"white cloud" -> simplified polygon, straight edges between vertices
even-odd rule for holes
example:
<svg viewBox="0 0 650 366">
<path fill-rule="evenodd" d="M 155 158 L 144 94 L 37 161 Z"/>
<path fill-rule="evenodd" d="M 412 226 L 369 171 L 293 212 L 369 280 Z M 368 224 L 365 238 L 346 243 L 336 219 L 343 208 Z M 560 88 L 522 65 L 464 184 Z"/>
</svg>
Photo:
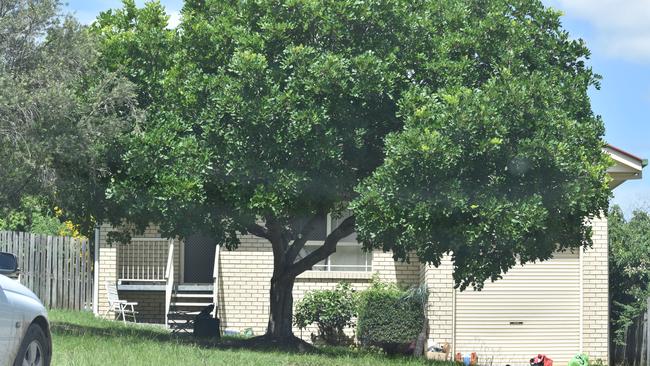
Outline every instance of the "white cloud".
<svg viewBox="0 0 650 366">
<path fill-rule="evenodd" d="M 180 23 L 181 17 L 181 15 L 179 11 L 171 11 L 167 13 L 170 17 L 168 23 L 168 27 L 169 29 L 173 29 L 177 27 Z"/>
<path fill-rule="evenodd" d="M 643 62 L 650 62 L 650 0 L 548 0 L 548 4 L 563 11 L 567 17 L 574 18 L 588 23 L 593 29 L 594 33 L 590 45 L 603 51 L 611 57 Z"/>
</svg>

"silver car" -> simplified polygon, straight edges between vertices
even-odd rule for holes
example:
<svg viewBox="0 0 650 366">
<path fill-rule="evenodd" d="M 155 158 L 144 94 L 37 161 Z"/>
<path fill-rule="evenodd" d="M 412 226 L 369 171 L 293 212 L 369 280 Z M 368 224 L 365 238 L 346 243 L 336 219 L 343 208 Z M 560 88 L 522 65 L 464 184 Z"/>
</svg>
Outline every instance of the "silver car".
<svg viewBox="0 0 650 366">
<path fill-rule="evenodd" d="M 0 366 L 49 366 L 51 361 L 52 347 L 49 323 L 46 310 L 42 303 L 34 293 L 27 288 L 21 285 L 18 281 L 7 276 L 15 275 L 18 271 L 16 258 L 13 254 L 0 252 Z"/>
</svg>

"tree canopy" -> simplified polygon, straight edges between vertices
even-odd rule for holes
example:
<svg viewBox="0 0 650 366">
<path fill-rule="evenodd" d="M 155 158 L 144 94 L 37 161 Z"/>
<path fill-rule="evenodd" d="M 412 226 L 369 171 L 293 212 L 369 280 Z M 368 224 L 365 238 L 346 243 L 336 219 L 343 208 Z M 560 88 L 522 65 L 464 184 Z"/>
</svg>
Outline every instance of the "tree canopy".
<svg viewBox="0 0 650 366">
<path fill-rule="evenodd" d="M 93 215 L 114 223 L 131 222 L 141 229 L 151 223 L 159 224 L 164 234 L 185 236 L 197 230 L 215 236 L 219 244 L 236 249 L 241 233 L 267 238 L 274 253 L 269 334 L 277 338 L 291 335 L 291 290 L 296 276 L 336 251 L 337 241 L 355 231 L 366 249 L 380 248 L 393 253 L 396 259 L 406 260 L 414 253 L 422 261 L 437 265 L 447 253 L 454 260 L 456 285 L 480 287 L 485 280 L 495 279 L 517 263 L 548 259 L 555 250 L 590 245 L 590 230 L 586 220 L 607 209 L 607 157 L 602 153 L 604 125 L 592 112 L 586 90 L 598 86 L 598 78 L 585 63 L 590 53 L 581 40 L 573 40 L 561 27 L 559 13 L 534 0 L 394 0 L 186 1 L 178 29 L 168 30 L 165 11 L 157 2 L 138 9 L 132 0 L 126 0 L 122 9 L 103 13 L 92 27 L 101 44 L 101 65 L 134 83 L 139 106 L 147 111 L 145 120 L 119 138 L 105 180 L 106 191 L 95 190 L 104 206 Z M 347 209 L 353 213 L 328 235 L 321 247 L 302 258 L 297 257 L 319 217 L 329 213 L 340 215 Z"/>
<path fill-rule="evenodd" d="M 0 214 L 6 218 L 22 210 L 31 195 L 44 208 L 42 214 L 51 209 L 55 201 L 66 200 L 88 213 L 93 202 L 89 199 L 88 190 L 96 189 L 105 168 L 106 147 L 111 145 L 112 137 L 124 132 L 136 117 L 135 101 L 131 84 L 117 74 L 105 72 L 97 63 L 96 43 L 93 36 L 72 17 L 61 15 L 61 3 L 56 0 L 23 1 L 7 0 L 0 3 L 0 159 L 4 162 L 0 166 Z M 83 223 L 86 232 L 93 227 L 92 217 L 89 213 Z M 23 214 L 32 215 L 29 206 Z"/>
</svg>

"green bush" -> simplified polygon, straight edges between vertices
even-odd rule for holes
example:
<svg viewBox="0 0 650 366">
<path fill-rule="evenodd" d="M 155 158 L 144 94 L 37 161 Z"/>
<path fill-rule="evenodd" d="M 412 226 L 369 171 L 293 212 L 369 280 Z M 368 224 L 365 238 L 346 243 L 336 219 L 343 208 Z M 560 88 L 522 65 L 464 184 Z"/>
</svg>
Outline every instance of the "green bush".
<svg viewBox="0 0 650 366">
<path fill-rule="evenodd" d="M 46 198 L 38 196 L 22 196 L 19 207 L 11 209 L 7 208 L 0 210 L 0 230 L 19 231 L 50 235 L 61 235 L 61 231 L 67 227 L 61 221 L 48 203 Z"/>
<path fill-rule="evenodd" d="M 344 333 L 344 328 L 350 326 L 354 326 L 352 318 L 356 316 L 356 306 L 354 293 L 348 283 L 339 283 L 334 290 L 319 290 L 308 292 L 303 299 L 296 304 L 294 324 L 301 329 L 315 323 L 319 331 L 319 335 L 327 344 L 334 345 L 342 344 L 347 342 L 347 338 Z"/>
<path fill-rule="evenodd" d="M 424 317 L 423 304 L 426 300 L 426 291 L 416 288 L 405 291 L 394 285 L 385 284 L 375 281 L 369 289 L 360 293 L 358 301 L 358 318 L 357 335 L 363 347 L 375 346 L 383 348 L 389 354 L 398 353 L 411 343 L 415 341 L 422 330 L 424 323 Z"/>
</svg>

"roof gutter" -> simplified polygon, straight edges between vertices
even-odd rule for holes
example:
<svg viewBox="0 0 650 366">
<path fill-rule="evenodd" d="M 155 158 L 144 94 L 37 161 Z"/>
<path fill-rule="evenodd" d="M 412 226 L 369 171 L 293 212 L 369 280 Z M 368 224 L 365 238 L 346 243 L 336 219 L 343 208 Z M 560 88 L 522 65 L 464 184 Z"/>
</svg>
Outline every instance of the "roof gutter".
<svg viewBox="0 0 650 366">
<path fill-rule="evenodd" d="M 643 159 L 626 151 L 614 146 L 610 144 L 606 144 L 606 147 L 610 149 L 618 152 L 631 158 L 640 162 L 643 166 L 647 166 L 647 159 Z"/>
</svg>

